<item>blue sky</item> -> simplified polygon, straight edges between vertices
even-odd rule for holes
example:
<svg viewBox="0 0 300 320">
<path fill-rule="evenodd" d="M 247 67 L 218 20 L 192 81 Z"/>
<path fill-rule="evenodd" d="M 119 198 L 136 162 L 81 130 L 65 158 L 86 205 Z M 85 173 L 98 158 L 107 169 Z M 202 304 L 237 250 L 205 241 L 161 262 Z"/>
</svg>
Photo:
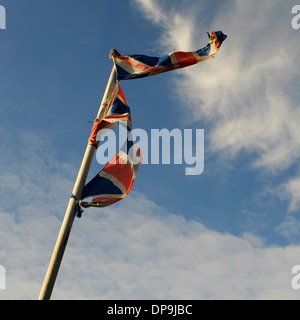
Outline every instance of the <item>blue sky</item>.
<svg viewBox="0 0 300 320">
<path fill-rule="evenodd" d="M 132 193 L 119 203 L 105 209 L 86 209 L 81 220 L 76 218 L 53 295 L 53 299 L 185 299 L 222 299 L 241 298 L 248 299 L 299 298 L 300 293 L 290 288 L 292 266 L 300 263 L 300 191 L 299 77 L 300 31 L 291 27 L 293 1 L 197 1 L 152 0 L 104 1 L 38 0 L 0 0 L 6 11 L 7 29 L 0 31 L 1 58 L 0 63 L 0 110 L 1 114 L 0 203 L 0 264 L 7 269 L 7 289 L 0 291 L 0 299 L 36 299 L 38 295 L 82 158 L 90 131 L 105 89 L 112 65 L 108 57 L 109 51 L 114 48 L 123 54 L 142 54 L 158 56 L 177 50 L 188 51 L 200 49 L 207 44 L 206 31 L 221 30 L 228 36 L 215 58 L 195 66 L 149 78 L 122 82 L 122 87 L 131 108 L 134 128 L 144 128 L 149 134 L 151 129 L 205 129 L 205 165 L 203 175 L 185 176 L 185 165 L 143 165 L 138 174 Z M 90 171 L 90 179 L 100 168 L 95 160 Z"/>
</svg>

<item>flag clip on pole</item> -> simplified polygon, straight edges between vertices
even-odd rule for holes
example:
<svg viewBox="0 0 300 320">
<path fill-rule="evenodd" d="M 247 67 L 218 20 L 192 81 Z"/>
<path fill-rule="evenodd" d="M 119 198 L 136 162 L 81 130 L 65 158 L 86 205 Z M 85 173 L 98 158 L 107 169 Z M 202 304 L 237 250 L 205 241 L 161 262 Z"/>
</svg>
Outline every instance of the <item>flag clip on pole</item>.
<svg viewBox="0 0 300 320">
<path fill-rule="evenodd" d="M 96 148 L 93 144 L 88 143 L 78 174 L 73 190 L 61 227 L 53 252 L 48 268 L 39 297 L 39 300 L 49 300 L 51 296 L 55 283 L 59 269 L 72 227 L 75 216 L 77 205 L 77 199 L 80 199 L 88 174 Z M 116 79 L 115 71 L 115 67 L 113 66 L 101 104 L 98 112 L 97 119 L 101 121 L 102 117 L 101 111 L 106 104 L 114 87 Z"/>
</svg>

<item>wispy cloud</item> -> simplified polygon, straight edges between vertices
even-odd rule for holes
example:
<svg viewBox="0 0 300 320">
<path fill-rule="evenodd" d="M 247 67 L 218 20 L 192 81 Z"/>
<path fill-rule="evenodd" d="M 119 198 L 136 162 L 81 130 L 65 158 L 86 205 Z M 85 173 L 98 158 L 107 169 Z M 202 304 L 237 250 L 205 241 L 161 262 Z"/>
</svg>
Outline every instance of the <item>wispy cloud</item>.
<svg viewBox="0 0 300 320">
<path fill-rule="evenodd" d="M 298 210 L 300 206 L 300 177 L 295 177 L 297 178 L 292 178 L 288 180 L 289 181 L 280 185 L 278 189 L 278 193 L 281 194 L 281 197 L 288 199 L 290 204 L 289 205 L 289 210 L 290 212 Z"/>
<path fill-rule="evenodd" d="M 298 127 L 300 116 L 298 94 L 294 85 L 300 73 L 295 67 L 299 61 L 300 45 L 296 34 L 290 25 L 291 16 L 289 4 L 278 1 L 269 1 L 251 3 L 236 1 L 231 1 L 215 12 L 209 26 L 214 29 L 222 29 L 228 36 L 216 58 L 199 66 L 182 70 L 175 80 L 178 95 L 182 100 L 186 122 L 191 123 L 201 120 L 211 125 L 211 129 L 206 132 L 211 152 L 220 152 L 231 157 L 237 158 L 241 152 L 247 152 L 250 157 L 249 166 L 262 169 L 274 174 L 282 173 L 299 159 L 300 151 L 300 133 Z M 197 13 L 194 7 L 188 12 L 189 4 L 176 4 L 176 15 L 174 15 L 175 6 L 165 10 L 155 1 L 136 0 L 154 23 L 161 23 L 164 31 L 160 43 L 169 50 L 177 46 L 177 50 L 184 50 L 188 47 L 195 49 L 200 46 L 195 41 L 204 30 L 195 27 L 203 15 L 200 5 Z M 163 19 L 155 20 L 155 13 L 159 11 Z M 287 192 L 293 191 L 290 187 Z M 293 202 L 290 206 L 295 207 Z M 293 93 L 290 88 L 294 88 Z"/>
<path fill-rule="evenodd" d="M 300 222 L 296 220 L 293 216 L 289 215 L 285 217 L 285 218 L 275 229 L 276 233 L 277 232 L 285 238 L 291 243 L 297 243 L 298 239 L 299 239 L 300 229 Z"/>
<path fill-rule="evenodd" d="M 135 0 L 146 17 L 154 23 L 162 27 L 163 29 L 160 42 L 162 43 L 164 48 L 168 48 L 170 51 L 178 50 L 179 46 L 183 50 L 191 50 L 192 42 L 192 37 L 193 35 L 191 31 L 195 29 L 196 24 L 194 19 L 190 19 L 191 12 L 189 13 L 189 17 L 182 14 L 172 7 L 168 7 L 168 10 L 164 10 L 161 5 L 158 1 L 148 0 Z"/>
</svg>

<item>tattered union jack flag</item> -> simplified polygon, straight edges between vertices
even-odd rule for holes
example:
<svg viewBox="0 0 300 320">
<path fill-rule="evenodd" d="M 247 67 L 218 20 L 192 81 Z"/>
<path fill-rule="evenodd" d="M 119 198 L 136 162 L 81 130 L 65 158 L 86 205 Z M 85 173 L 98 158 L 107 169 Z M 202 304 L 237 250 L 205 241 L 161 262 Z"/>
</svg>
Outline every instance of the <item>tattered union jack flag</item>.
<svg viewBox="0 0 300 320">
<path fill-rule="evenodd" d="M 98 136 L 101 130 L 107 131 L 113 128 L 120 123 L 127 126 L 128 138 L 120 150 L 115 156 L 89 183 L 85 185 L 79 204 L 84 207 L 89 207 L 93 206 L 100 207 L 104 207 L 112 204 L 124 198 L 130 191 L 138 170 L 141 164 L 142 159 L 140 150 L 136 145 L 131 134 L 132 124 L 130 108 L 119 82 L 115 79 L 114 89 L 110 94 L 107 102 L 103 106 L 101 110 L 102 114 L 102 120 L 96 119 L 88 142 L 97 148 L 100 140 Z M 116 73 L 114 79 L 117 78 Z"/>
<path fill-rule="evenodd" d="M 96 119 L 90 136 L 89 141 L 92 144 L 96 147 L 98 146 L 97 135 L 100 130 L 105 129 L 112 129 L 119 123 L 125 123 L 129 132 L 132 128 L 132 121 L 131 117 L 130 108 L 127 101 L 122 89 L 118 81 L 116 81 L 114 90 L 111 94 L 109 99 L 102 110 L 103 115 L 101 120 Z"/>
<path fill-rule="evenodd" d="M 214 56 L 227 36 L 220 31 L 212 32 L 209 36 L 209 42 L 206 47 L 196 51 L 190 52 L 174 52 L 160 58 L 142 55 L 122 56 L 115 50 L 110 51 L 110 56 L 114 63 L 114 83 L 112 91 L 109 93 L 107 101 L 102 106 L 100 112 L 101 116 L 94 121 L 94 125 L 88 142 L 97 148 L 99 141 L 97 138 L 99 131 L 103 129 L 108 130 L 112 129 L 119 123 L 126 123 L 128 132 L 128 136 L 127 140 L 120 150 L 115 156 L 90 182 L 85 185 L 79 205 L 86 207 L 94 206 L 103 207 L 110 205 L 124 198 L 129 192 L 135 179 L 136 174 L 142 163 L 142 156 L 141 151 L 136 145 L 131 136 L 132 124 L 130 109 L 124 94 L 119 84 L 120 80 L 132 79 L 145 77 L 196 64 L 206 60 Z"/>
<path fill-rule="evenodd" d="M 142 162 L 142 157 L 140 149 L 136 146 L 129 133 L 129 137 L 115 157 L 104 167 L 102 171 L 91 180 L 84 188 L 80 203 L 81 206 L 86 207 L 94 206 L 99 207 L 103 207 L 108 206 L 124 198 L 128 194 L 131 189 L 136 176 L 136 174 L 140 167 Z M 91 201 L 87 202 L 90 197 Z"/>
<path fill-rule="evenodd" d="M 188 52 L 183 52 L 179 51 L 171 53 L 160 58 L 156 57 L 151 57 L 143 55 L 120 55 L 116 50 L 112 50 L 111 55 L 112 60 L 115 62 L 118 75 L 118 80 L 134 79 L 151 76 L 172 70 L 193 65 L 206 60 L 214 56 L 227 36 L 222 33 L 222 31 L 212 31 L 209 37 L 209 42 L 206 47 L 196 51 Z"/>
</svg>

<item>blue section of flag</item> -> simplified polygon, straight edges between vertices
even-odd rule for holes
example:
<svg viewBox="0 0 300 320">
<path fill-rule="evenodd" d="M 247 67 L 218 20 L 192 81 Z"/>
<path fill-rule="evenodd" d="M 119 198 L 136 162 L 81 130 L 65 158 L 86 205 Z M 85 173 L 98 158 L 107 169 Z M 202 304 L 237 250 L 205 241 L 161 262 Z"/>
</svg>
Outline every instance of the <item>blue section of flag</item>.
<svg viewBox="0 0 300 320">
<path fill-rule="evenodd" d="M 112 107 L 110 111 L 111 114 L 122 114 L 120 115 L 126 114 L 130 114 L 130 110 L 129 106 L 124 104 L 120 99 L 116 99 L 116 100 Z"/>
<path fill-rule="evenodd" d="M 84 188 L 81 199 L 83 199 L 89 197 L 97 196 L 102 194 L 110 195 L 108 194 L 115 195 L 122 195 L 122 191 L 117 187 L 114 185 L 112 181 L 106 178 L 102 177 L 98 174 L 84 187 Z"/>
</svg>

